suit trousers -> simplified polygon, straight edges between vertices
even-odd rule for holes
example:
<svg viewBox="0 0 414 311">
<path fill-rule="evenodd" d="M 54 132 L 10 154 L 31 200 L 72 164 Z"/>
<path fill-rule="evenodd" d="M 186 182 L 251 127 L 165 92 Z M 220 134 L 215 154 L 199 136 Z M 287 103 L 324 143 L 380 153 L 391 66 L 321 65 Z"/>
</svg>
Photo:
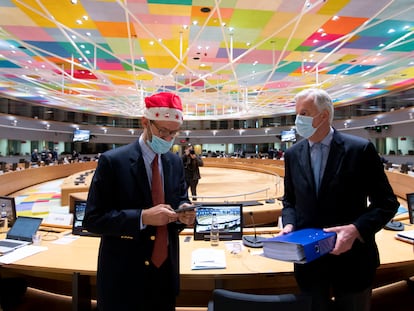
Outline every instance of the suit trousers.
<svg viewBox="0 0 414 311">
<path fill-rule="evenodd" d="M 352 282 L 348 279 L 344 279 L 334 271 L 340 270 L 341 266 L 336 266 L 330 267 L 330 258 L 324 257 L 307 264 L 295 264 L 295 274 L 296 280 L 302 293 L 312 297 L 312 311 L 369 311 L 371 298 L 372 289 L 371 285 L 361 286 L 358 281 Z"/>
<path fill-rule="evenodd" d="M 172 275 L 170 262 L 168 259 L 158 268 L 151 264 L 148 271 L 147 277 L 144 281 L 147 285 L 144 290 L 144 296 L 145 298 L 141 305 L 140 311 L 150 311 L 154 310 L 165 311 L 174 311 L 175 309 L 176 297 L 175 292 L 171 285 L 172 283 Z"/>
</svg>

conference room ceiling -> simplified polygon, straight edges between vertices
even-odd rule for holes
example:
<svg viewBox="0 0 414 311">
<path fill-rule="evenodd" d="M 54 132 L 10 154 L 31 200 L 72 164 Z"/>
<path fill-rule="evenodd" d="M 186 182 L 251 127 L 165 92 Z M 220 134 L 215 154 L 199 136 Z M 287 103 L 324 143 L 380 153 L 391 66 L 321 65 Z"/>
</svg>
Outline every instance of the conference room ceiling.
<svg viewBox="0 0 414 311">
<path fill-rule="evenodd" d="M 300 90 L 311 86 L 326 89 L 332 96 L 337 106 L 350 104 L 414 86 L 414 2 L 410 0 L 284 0 L 25 0 L 0 0 L 0 96 L 36 103 L 49 107 L 110 116 L 137 117 L 143 114 L 143 98 L 156 92 L 165 91 L 177 92 L 182 99 L 186 120 L 242 119 L 290 114 L 294 112 L 293 96 Z"/>
</svg>

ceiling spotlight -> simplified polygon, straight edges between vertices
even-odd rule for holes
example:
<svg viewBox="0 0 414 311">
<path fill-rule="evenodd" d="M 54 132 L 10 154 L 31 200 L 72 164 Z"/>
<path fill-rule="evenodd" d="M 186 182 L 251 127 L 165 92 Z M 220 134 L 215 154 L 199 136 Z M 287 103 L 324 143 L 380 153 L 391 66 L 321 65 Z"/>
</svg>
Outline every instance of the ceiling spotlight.
<svg viewBox="0 0 414 311">
<path fill-rule="evenodd" d="M 414 116 L 413 113 L 414 112 L 409 112 L 409 119 L 412 120 Z"/>
<path fill-rule="evenodd" d="M 13 120 L 11 121 L 13 122 L 11 122 L 13 126 L 16 126 L 17 124 L 17 120 L 15 119 Z"/>
<path fill-rule="evenodd" d="M 207 7 L 203 7 L 199 10 L 204 13 L 208 13 L 212 10 L 211 9 Z"/>
<path fill-rule="evenodd" d="M 46 130 L 49 130 L 50 128 L 50 124 L 46 124 L 45 127 Z"/>
<path fill-rule="evenodd" d="M 71 3 L 75 5 L 75 3 L 76 5 L 78 1 L 76 0 L 70 0 Z"/>
</svg>

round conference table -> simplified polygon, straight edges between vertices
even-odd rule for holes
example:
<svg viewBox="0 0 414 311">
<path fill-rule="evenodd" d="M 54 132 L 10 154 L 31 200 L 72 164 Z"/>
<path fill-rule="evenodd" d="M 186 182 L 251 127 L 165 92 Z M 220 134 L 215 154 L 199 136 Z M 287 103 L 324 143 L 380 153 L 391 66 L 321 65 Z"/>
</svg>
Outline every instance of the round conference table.
<svg viewBox="0 0 414 311">
<path fill-rule="evenodd" d="M 293 275 L 293 264 L 267 258 L 260 254 L 260 250 L 244 248 L 240 254 L 231 254 L 230 249 L 235 241 L 228 244 L 222 241 L 218 247 L 224 249 L 227 263 L 226 269 L 201 270 L 191 270 L 191 254 L 195 249 L 211 247 L 208 242 L 192 240 L 192 229 L 186 229 L 180 237 L 181 241 L 180 247 L 181 291 L 177 301 L 177 306 L 206 306 L 213 288 L 224 288 L 255 293 L 288 293 L 298 291 Z M 15 275 L 24 276 L 32 287 L 72 296 L 74 310 L 85 310 L 90 309 L 90 299 L 94 297 L 96 277 L 96 265 L 98 250 L 99 238 L 91 237 L 65 236 L 72 239 L 70 244 L 58 244 L 48 239 L 61 238 L 66 233 L 48 232 L 43 234 L 42 246 L 46 246 L 47 250 L 9 264 L 5 264 L 0 267 L 2 276 Z M 414 262 L 413 245 L 394 239 L 395 232 L 382 230 L 376 234 L 380 253 L 381 264 L 377 272 L 375 287 L 407 279 L 414 275 Z M 48 179 L 53 175 L 59 178 L 81 171 L 94 168 L 90 166 L 64 167 L 65 173 L 60 172 L 48 173 Z M 258 235 L 271 236 L 279 230 L 273 227 L 262 227 L 257 229 Z M 245 234 L 253 234 L 253 228 L 246 228 Z M 190 236 L 190 242 L 184 242 L 185 236 Z M 33 174 L 38 173 L 37 169 L 33 169 Z M 5 194 L 13 193 L 16 189 Z"/>
</svg>

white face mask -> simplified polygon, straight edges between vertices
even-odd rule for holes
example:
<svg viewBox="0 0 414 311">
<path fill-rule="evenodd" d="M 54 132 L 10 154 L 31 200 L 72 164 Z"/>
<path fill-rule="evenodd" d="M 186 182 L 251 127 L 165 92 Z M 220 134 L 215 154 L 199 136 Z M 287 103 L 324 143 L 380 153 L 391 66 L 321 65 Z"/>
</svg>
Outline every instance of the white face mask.
<svg viewBox="0 0 414 311">
<path fill-rule="evenodd" d="M 319 114 L 313 117 L 300 115 L 297 115 L 295 121 L 296 129 L 299 135 L 307 139 L 311 137 L 316 131 L 318 127 L 314 128 L 312 124 L 315 117 L 319 116 L 320 112 Z"/>
</svg>

